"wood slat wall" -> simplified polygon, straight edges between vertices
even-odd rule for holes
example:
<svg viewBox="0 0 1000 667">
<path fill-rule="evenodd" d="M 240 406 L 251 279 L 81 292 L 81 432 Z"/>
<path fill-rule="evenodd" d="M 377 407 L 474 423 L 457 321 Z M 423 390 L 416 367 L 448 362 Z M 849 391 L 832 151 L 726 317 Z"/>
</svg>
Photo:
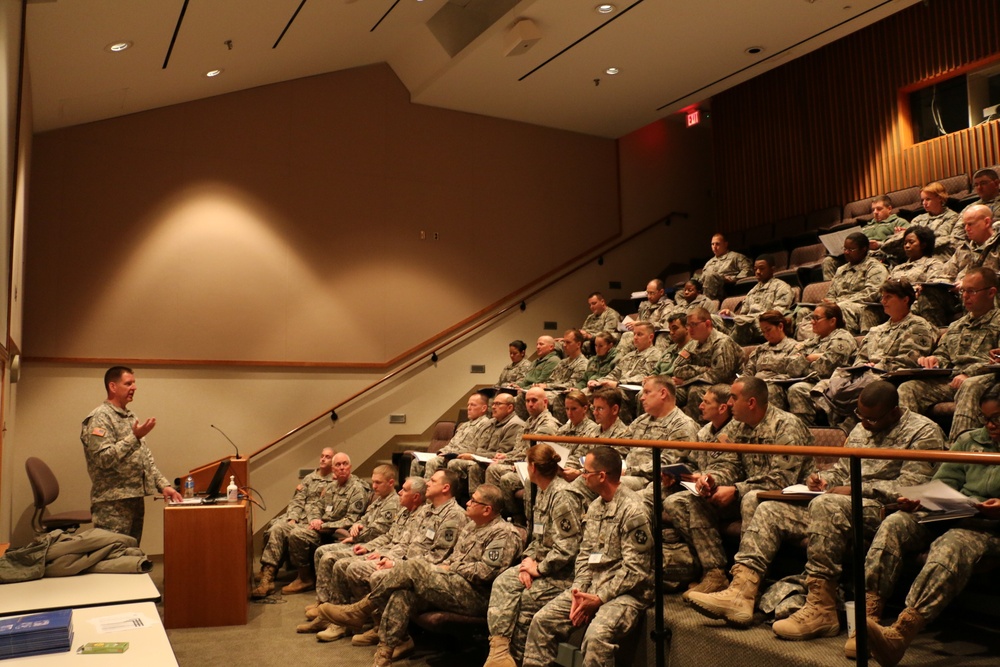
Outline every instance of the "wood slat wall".
<svg viewBox="0 0 1000 667">
<path fill-rule="evenodd" d="M 921 82 L 949 77 L 1000 58 L 1000 3 L 993 0 L 950 0 L 918 5 L 716 96 L 712 101 L 715 148 L 716 179 L 720 216 L 731 230 L 746 229 L 786 217 L 956 175 L 1000 162 L 1000 122 L 993 122 L 913 146 L 906 105 L 909 92 Z"/>
</svg>

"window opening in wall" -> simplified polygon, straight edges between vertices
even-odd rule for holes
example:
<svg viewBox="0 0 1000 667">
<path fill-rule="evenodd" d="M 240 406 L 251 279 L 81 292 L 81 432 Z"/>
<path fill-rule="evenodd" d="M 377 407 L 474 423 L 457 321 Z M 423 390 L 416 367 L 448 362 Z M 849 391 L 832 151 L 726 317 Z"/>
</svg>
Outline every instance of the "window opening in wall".
<svg viewBox="0 0 1000 667">
<path fill-rule="evenodd" d="M 915 142 L 922 142 L 988 122 L 1000 120 L 998 109 L 1000 102 L 1000 63 L 995 62 L 987 66 L 932 83 L 909 93 L 910 114 Z"/>
</svg>

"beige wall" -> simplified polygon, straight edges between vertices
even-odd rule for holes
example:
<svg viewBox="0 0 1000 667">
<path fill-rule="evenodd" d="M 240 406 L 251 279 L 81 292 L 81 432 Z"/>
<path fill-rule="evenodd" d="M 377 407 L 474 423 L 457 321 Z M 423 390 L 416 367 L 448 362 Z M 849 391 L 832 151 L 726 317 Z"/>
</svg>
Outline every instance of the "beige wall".
<svg viewBox="0 0 1000 667">
<path fill-rule="evenodd" d="M 248 183 L 213 185 L 215 206 L 223 189 L 250 205 L 176 211 L 163 193 L 184 191 L 177 181 L 196 175 L 207 180 L 209 165 L 229 175 L 234 169 L 182 138 L 204 119 L 186 106 L 157 111 L 156 136 L 141 136 L 134 124 L 153 123 L 137 116 L 116 120 L 128 143 L 102 123 L 36 137 L 27 264 L 29 273 L 24 344 L 28 354 L 164 358 L 263 358 L 282 351 L 290 360 L 313 344 L 312 353 L 384 360 L 403 349 L 408 331 L 437 331 L 471 315 L 484 304 L 534 281 L 536 276 L 617 230 L 619 187 L 624 226 L 631 232 L 675 209 L 693 213 L 688 223 L 655 229 L 583 269 L 473 337 L 340 411 L 336 425 L 325 419 L 252 467 L 252 483 L 264 496 L 268 510 L 257 514 L 257 526 L 286 503 L 298 467 L 313 465 L 320 449 L 329 444 L 349 452 L 358 466 L 391 438 L 423 433 L 474 385 L 494 381 L 506 360 L 506 342 L 517 337 L 532 343 L 548 320 L 557 322 L 557 332 L 583 322 L 586 292 L 600 288 L 611 298 L 626 296 L 678 255 L 704 254 L 686 243 L 714 225 L 704 187 L 711 181 L 707 135 L 686 133 L 681 124 L 667 120 L 655 131 L 670 141 L 656 145 L 627 138 L 612 146 L 609 162 L 588 170 L 610 170 L 613 192 L 589 192 L 583 180 L 566 181 L 557 164 L 575 174 L 592 155 L 581 154 L 577 140 L 603 155 L 607 142 L 510 123 L 544 150 L 542 170 L 528 165 L 534 184 L 515 173 L 515 150 L 490 139 L 510 167 L 469 163 L 469 146 L 450 139 L 439 147 L 436 195 L 421 193 L 410 213 L 425 217 L 424 207 L 449 207 L 457 191 L 441 192 L 448 182 L 480 184 L 463 200 L 491 222 L 477 227 L 452 218 L 439 220 L 457 235 L 444 262 L 428 261 L 426 245 L 383 243 L 384 230 L 402 225 L 395 215 L 364 227 L 366 254 L 310 243 L 307 232 L 339 238 L 326 227 L 343 211 L 367 211 L 351 197 L 333 197 L 323 220 L 293 216 L 303 205 L 282 188 L 268 186 L 269 163 L 242 154 Z M 161 470 L 170 478 L 231 451 L 210 423 L 224 429 L 246 454 L 381 377 L 385 371 L 136 364 L 139 384 L 134 410 L 159 422 L 148 440 Z M 17 468 L 10 495 L 2 500 L 9 513 L 15 543 L 29 538 L 30 492 L 19 468 L 28 455 L 44 456 L 59 475 L 63 492 L 55 510 L 86 506 L 90 489 L 78 437 L 80 420 L 104 397 L 100 386 L 104 365 L 70 361 L 28 361 L 18 388 L 17 425 L 8 466 Z M 375 84 L 355 80 L 367 76 L 385 82 L 382 67 L 269 87 L 287 97 L 298 86 L 321 84 L 351 93 Z M 409 105 L 402 101 L 375 125 L 445 114 L 463 127 L 480 124 L 496 129 L 498 121 Z M 133 144 L 133 152 L 122 156 L 136 191 L 121 188 L 127 174 L 105 169 L 98 158 L 104 146 Z M 150 553 L 162 552 L 162 519 L 158 505 L 149 499 L 144 547 Z M 387 180 L 383 196 L 394 199 L 413 195 L 417 169 L 409 168 L 410 179 Z M 296 318 L 283 302 L 298 299 L 328 307 L 312 319 Z M 177 260 L 192 254 L 202 259 L 185 263 L 201 282 L 189 284 L 169 262 L 166 246 Z M 356 271 L 366 272 L 379 289 L 344 290 Z M 258 90 L 245 93 L 257 109 L 278 103 Z M 279 144 L 263 124 L 250 135 L 261 145 Z M 284 289 L 261 313 L 256 292 Z M 117 247 L 120 263 L 107 267 L 98 259 Z M 407 414 L 406 425 L 388 425 L 389 412 Z M 213 234 L 245 248 L 232 254 Z M 280 164 L 274 177 L 295 188 Z M 486 375 L 470 373 L 471 364 L 486 364 Z M 148 317 L 171 333 L 149 330 Z M 203 243 L 213 243 L 214 255 L 201 253 Z M 356 239 L 362 231 L 347 228 L 343 233 Z M 379 88 L 390 97 L 398 83 Z M 623 283 L 620 291 L 607 288 L 611 280 Z M 215 104 L 236 109 L 230 101 L 218 99 Z M 109 288 L 102 279 L 110 274 L 116 284 Z M 60 202 L 39 196 L 54 191 Z"/>
</svg>

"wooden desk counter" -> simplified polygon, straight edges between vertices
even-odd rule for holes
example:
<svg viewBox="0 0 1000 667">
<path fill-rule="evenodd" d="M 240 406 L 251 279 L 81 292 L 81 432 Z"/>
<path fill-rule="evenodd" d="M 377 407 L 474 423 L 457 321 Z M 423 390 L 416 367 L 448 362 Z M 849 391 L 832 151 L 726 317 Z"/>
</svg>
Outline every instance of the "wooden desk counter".
<svg viewBox="0 0 1000 667">
<path fill-rule="evenodd" d="M 233 504 L 223 502 L 213 505 L 167 505 L 164 510 L 164 625 L 168 628 L 203 627 L 247 624 L 252 559 L 249 513 L 249 503 L 244 500 Z"/>
</svg>

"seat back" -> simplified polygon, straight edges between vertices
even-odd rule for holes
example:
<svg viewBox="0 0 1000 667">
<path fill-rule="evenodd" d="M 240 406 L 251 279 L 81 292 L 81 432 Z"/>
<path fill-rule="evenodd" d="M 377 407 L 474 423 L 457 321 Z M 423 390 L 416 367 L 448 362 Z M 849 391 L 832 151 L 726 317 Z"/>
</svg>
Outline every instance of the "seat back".
<svg viewBox="0 0 1000 667">
<path fill-rule="evenodd" d="M 792 268 L 806 265 L 815 262 L 820 261 L 826 256 L 826 247 L 821 243 L 798 247 L 792 250 L 789 265 Z"/>
<path fill-rule="evenodd" d="M 437 452 L 451 440 L 455 433 L 456 427 L 456 423 L 451 421 L 439 421 L 435 426 L 430 443 L 428 447 L 428 452 Z"/>
<path fill-rule="evenodd" d="M 843 447 L 847 437 L 843 430 L 836 428 L 809 427 L 809 430 L 813 437 L 813 445 L 825 447 Z M 837 461 L 839 457 L 816 457 L 814 462 L 817 470 L 826 470 L 832 467 Z"/>
<path fill-rule="evenodd" d="M 830 281 L 823 281 L 825 282 L 813 283 L 806 286 L 803 292 L 802 298 L 802 302 L 807 303 L 819 303 L 824 299 L 831 283 Z"/>
<path fill-rule="evenodd" d="M 29 457 L 25 463 L 25 467 L 33 493 L 35 509 L 43 509 L 57 499 L 59 494 L 59 483 L 47 464 L 37 457 Z"/>
</svg>

